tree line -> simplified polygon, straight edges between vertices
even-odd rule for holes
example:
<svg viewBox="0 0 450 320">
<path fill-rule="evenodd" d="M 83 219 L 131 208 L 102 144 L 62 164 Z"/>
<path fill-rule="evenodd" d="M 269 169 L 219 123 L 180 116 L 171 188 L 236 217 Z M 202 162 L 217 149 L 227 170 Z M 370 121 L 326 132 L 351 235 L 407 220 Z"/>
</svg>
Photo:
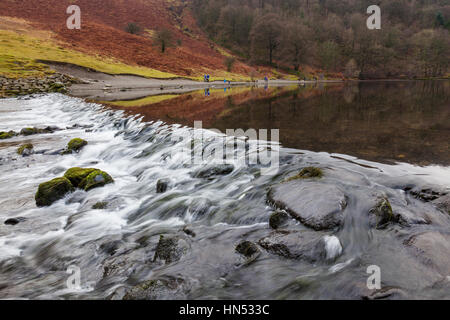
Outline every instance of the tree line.
<svg viewBox="0 0 450 320">
<path fill-rule="evenodd" d="M 440 77 L 449 73 L 450 49 L 450 2 L 446 0 L 259 0 L 193 0 L 192 8 L 200 25 L 214 41 L 231 50 L 247 62 L 271 65 L 291 70 L 301 76 L 305 65 L 309 65 L 329 73 L 342 72 L 345 76 L 355 78 Z M 366 25 L 367 17 L 366 10 L 372 3 L 381 7 L 382 21 L 381 30 L 369 30 Z"/>
</svg>

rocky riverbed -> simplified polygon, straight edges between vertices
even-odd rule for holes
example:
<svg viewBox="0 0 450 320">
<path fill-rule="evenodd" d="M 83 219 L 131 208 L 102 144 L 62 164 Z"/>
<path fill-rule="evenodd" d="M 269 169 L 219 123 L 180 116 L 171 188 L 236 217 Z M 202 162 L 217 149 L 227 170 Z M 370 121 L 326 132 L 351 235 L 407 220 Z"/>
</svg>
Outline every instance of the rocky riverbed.
<svg viewBox="0 0 450 320">
<path fill-rule="evenodd" d="M 55 73 L 50 75 L 42 77 L 17 78 L 9 78 L 4 76 L 0 76 L 0 98 L 20 96 L 29 94 L 55 92 L 66 93 L 68 89 L 73 83 L 77 83 L 77 80 L 69 76 L 57 73 Z"/>
<path fill-rule="evenodd" d="M 59 94 L 0 100 L 0 131 L 13 134 L 0 141 L 0 298 L 107 299 L 442 299 L 448 299 L 450 290 L 450 168 L 442 166 L 421 167 L 403 163 L 390 165 L 366 161 L 348 156 L 281 148 L 279 173 L 269 176 L 261 175 L 261 167 L 247 165 L 238 159 L 223 164 L 207 158 L 203 163 L 192 163 L 183 138 L 193 133 L 191 128 L 157 122 L 145 123 L 137 116 L 129 117 L 120 112 Z M 378 266 L 381 272 L 381 289 L 367 286 L 369 266 Z M 81 286 L 76 288 L 67 285 L 67 270 L 74 267 L 80 270 Z M 50 202 L 39 203 L 39 191 L 60 192 Z M 54 179 L 64 188 L 47 188 L 46 183 Z M 25 136 L 23 128 L 34 128 L 33 134 Z M 217 139 L 207 139 L 208 143 L 216 143 Z M 204 131 L 211 138 L 216 134 Z"/>
</svg>

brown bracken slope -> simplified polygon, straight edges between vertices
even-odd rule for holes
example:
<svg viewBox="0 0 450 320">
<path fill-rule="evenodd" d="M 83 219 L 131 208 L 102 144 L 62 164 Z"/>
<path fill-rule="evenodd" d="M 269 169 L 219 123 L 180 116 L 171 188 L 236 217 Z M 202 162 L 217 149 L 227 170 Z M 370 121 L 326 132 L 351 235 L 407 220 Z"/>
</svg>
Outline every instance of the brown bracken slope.
<svg viewBox="0 0 450 320">
<path fill-rule="evenodd" d="M 0 5 L 0 16 L 8 16 L 24 19 L 31 22 L 36 29 L 52 31 L 56 36 L 68 48 L 86 53 L 115 58 L 127 64 L 143 66 L 183 76 L 197 76 L 205 72 L 212 72 L 218 75 L 225 70 L 223 51 L 209 40 L 198 27 L 189 9 L 189 0 L 34 0 L 1 0 Z M 181 45 L 171 48 L 164 54 L 160 53 L 159 48 L 153 45 L 151 33 L 162 28 L 171 30 L 175 39 L 181 41 Z M 67 8 L 71 3 L 79 6 L 81 10 L 82 26 L 81 30 L 69 30 L 66 26 L 66 21 L 69 16 L 66 12 Z M 136 23 L 143 29 L 139 35 L 132 35 L 123 30 L 130 21 Z M 243 63 L 237 62 L 233 69 L 233 73 L 245 75 L 250 74 L 250 68 Z"/>
</svg>

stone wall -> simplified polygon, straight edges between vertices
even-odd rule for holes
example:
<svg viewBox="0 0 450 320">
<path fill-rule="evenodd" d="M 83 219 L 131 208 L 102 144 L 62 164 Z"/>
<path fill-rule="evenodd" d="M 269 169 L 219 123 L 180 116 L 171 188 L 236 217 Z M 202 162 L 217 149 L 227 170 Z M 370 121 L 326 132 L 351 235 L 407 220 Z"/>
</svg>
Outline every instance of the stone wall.
<svg viewBox="0 0 450 320">
<path fill-rule="evenodd" d="M 37 93 L 56 92 L 65 93 L 67 89 L 71 84 L 76 82 L 76 80 L 65 75 L 56 73 L 49 76 L 42 78 L 38 78 L 34 77 L 14 79 L 0 76 L 0 98 L 8 97 L 12 97 L 22 95 Z"/>
</svg>

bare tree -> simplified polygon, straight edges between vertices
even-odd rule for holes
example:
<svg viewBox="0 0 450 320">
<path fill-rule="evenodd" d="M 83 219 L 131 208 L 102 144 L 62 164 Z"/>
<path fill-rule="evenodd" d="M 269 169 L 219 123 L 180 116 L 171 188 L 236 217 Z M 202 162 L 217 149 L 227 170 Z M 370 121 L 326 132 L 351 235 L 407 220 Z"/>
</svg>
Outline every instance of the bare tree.
<svg viewBox="0 0 450 320">
<path fill-rule="evenodd" d="M 254 25 L 250 34 L 251 40 L 252 53 L 252 57 L 257 60 L 259 59 L 261 55 L 266 55 L 270 64 L 274 63 L 273 62 L 275 50 L 278 49 L 281 42 L 281 33 L 283 28 L 279 18 L 276 14 L 271 13 L 261 16 Z"/>
<path fill-rule="evenodd" d="M 161 51 L 161 54 L 165 52 L 167 48 L 172 47 L 174 46 L 173 37 L 173 36 L 171 31 L 167 29 L 162 29 L 158 31 L 154 35 L 153 39 L 155 43 L 156 44 L 160 47 Z"/>
<path fill-rule="evenodd" d="M 125 28 L 125 31 L 131 34 L 139 34 L 141 30 L 140 26 L 135 23 L 131 22 L 130 24 L 129 22 Z"/>
</svg>

